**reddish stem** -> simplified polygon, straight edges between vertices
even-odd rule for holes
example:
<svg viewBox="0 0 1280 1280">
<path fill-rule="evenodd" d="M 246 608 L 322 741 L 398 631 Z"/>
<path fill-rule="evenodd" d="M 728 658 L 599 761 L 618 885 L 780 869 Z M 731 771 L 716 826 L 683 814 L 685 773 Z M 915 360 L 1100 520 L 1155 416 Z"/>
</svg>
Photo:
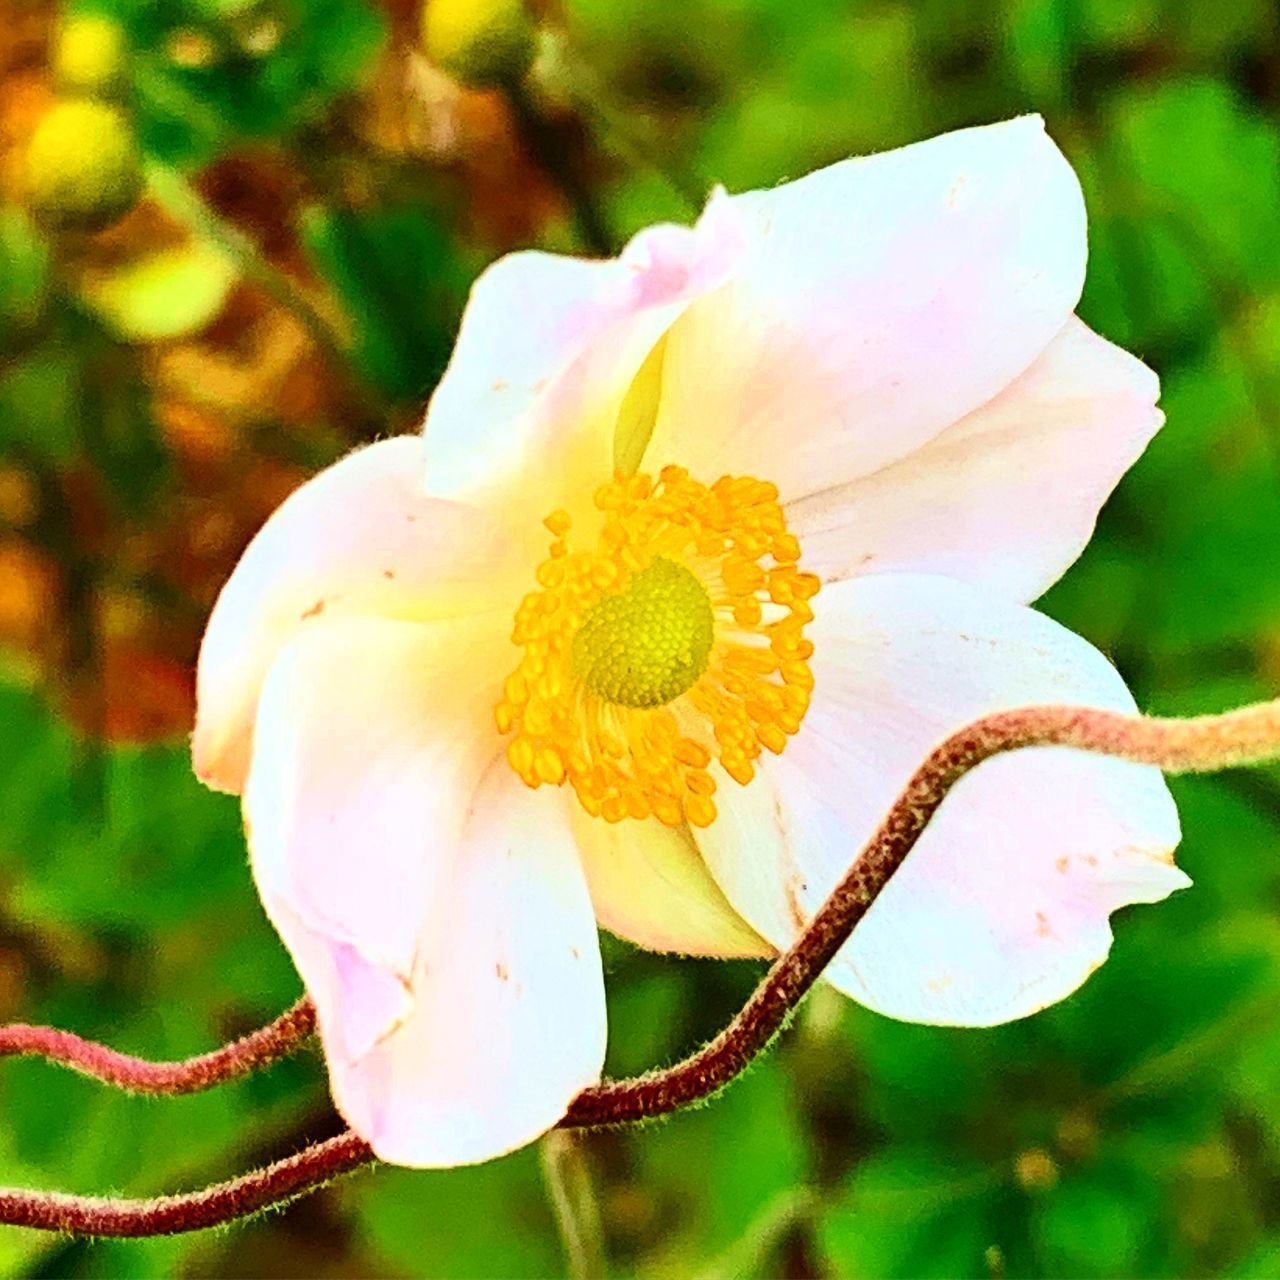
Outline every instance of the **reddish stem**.
<svg viewBox="0 0 1280 1280">
<path fill-rule="evenodd" d="M 1179 720 L 1154 720 L 1074 707 L 1034 707 L 995 714 L 972 724 L 944 741 L 916 771 L 876 833 L 795 944 L 774 964 L 736 1018 L 713 1041 L 677 1065 L 634 1079 L 604 1082 L 581 1093 L 570 1105 L 561 1128 L 633 1122 L 670 1112 L 715 1093 L 737 1075 L 770 1040 L 851 933 L 912 848 L 949 791 L 967 771 L 994 755 L 1028 746 L 1063 745 L 1158 766 L 1168 771 L 1208 771 L 1280 757 L 1280 700 L 1216 716 Z M 105 1236 L 159 1235 L 193 1230 L 237 1219 L 291 1198 L 374 1159 L 371 1149 L 350 1131 L 251 1174 L 192 1193 L 153 1200 L 114 1200 L 0 1189 L 0 1223 Z"/>
<path fill-rule="evenodd" d="M 121 1053 L 104 1045 L 55 1028 L 17 1024 L 0 1027 L 0 1057 L 30 1055 L 42 1057 L 132 1093 L 177 1095 L 202 1091 L 251 1073 L 291 1053 L 315 1031 L 314 1005 L 306 995 L 272 1023 L 214 1051 L 181 1061 L 155 1062 Z"/>
<path fill-rule="evenodd" d="M 373 1155 L 363 1140 L 348 1131 L 249 1174 L 191 1193 L 146 1200 L 130 1200 L 0 1189 L 0 1223 L 100 1237 L 133 1237 L 183 1233 L 233 1221 L 316 1188 L 335 1177 L 369 1162 Z"/>
</svg>

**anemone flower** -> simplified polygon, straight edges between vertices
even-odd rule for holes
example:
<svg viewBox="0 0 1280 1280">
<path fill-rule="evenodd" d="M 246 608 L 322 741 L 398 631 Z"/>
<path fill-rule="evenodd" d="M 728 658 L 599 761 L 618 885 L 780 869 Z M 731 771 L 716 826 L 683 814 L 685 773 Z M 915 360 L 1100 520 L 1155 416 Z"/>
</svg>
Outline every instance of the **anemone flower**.
<svg viewBox="0 0 1280 1280">
<path fill-rule="evenodd" d="M 1081 553 L 1105 498 L 1160 425 L 1155 375 L 1074 317 L 1086 263 L 1086 219 L 1078 181 L 1037 118 L 1025 118 L 837 164 L 771 190 L 712 197 L 696 226 L 646 229 L 613 261 L 516 252 L 476 281 L 453 356 L 418 434 L 352 452 L 290 496 L 249 547 L 214 609 L 200 656 L 194 766 L 209 785 L 241 794 L 256 885 L 315 1002 L 336 1106 L 384 1160 L 424 1167 L 481 1161 L 531 1141 L 602 1071 L 607 1019 L 596 924 L 644 947 L 703 956 L 768 956 L 790 944 L 854 858 L 914 768 L 943 737 L 985 712 L 1047 701 L 1133 709 L 1122 679 L 1092 646 L 1028 607 Z M 890 1017 L 979 1026 L 1025 1016 L 1069 994 L 1106 956 L 1116 907 L 1161 899 L 1187 881 L 1172 863 L 1177 814 L 1158 771 L 1051 746 L 992 759 L 964 778 L 825 976 L 841 991 Z"/>
</svg>

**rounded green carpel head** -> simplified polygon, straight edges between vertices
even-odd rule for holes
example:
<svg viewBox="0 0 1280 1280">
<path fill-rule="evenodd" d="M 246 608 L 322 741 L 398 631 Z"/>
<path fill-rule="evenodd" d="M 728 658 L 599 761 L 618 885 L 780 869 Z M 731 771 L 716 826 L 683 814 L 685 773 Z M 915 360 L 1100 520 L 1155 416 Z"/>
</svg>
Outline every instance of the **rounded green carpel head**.
<svg viewBox="0 0 1280 1280">
<path fill-rule="evenodd" d="M 115 106 L 88 98 L 60 101 L 39 121 L 26 150 L 26 195 L 29 208 L 38 222 L 52 230 L 99 231 L 113 224 L 136 204 L 144 185 L 141 155 L 134 130 L 127 116 Z"/>
<path fill-rule="evenodd" d="M 124 29 L 116 22 L 103 15 L 86 15 L 68 19 L 58 33 L 52 61 L 55 82 L 67 94 L 96 98 L 121 99 L 127 96 L 130 82 L 130 57 Z"/>
<path fill-rule="evenodd" d="M 425 52 L 434 63 L 466 87 L 491 88 L 519 82 L 529 70 L 536 52 L 536 28 L 523 0 L 427 0 L 422 15 L 422 41 Z"/>
<path fill-rule="evenodd" d="M 714 618 L 710 599 L 704 585 L 689 569 L 661 556 L 631 577 L 623 591 L 602 597 L 591 609 L 572 640 L 573 668 L 586 687 L 606 702 L 632 708 L 653 708 L 665 705 L 691 688 L 706 669 L 714 637 Z"/>
</svg>

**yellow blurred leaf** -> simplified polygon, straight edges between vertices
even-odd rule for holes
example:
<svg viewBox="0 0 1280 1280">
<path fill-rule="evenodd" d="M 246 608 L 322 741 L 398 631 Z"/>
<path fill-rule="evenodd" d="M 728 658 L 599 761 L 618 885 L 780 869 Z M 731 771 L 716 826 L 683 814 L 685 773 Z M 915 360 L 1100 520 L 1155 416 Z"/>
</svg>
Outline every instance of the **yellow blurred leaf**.
<svg viewBox="0 0 1280 1280">
<path fill-rule="evenodd" d="M 194 243 L 159 251 L 110 272 L 93 277 L 82 286 L 85 298 L 110 328 L 128 342 L 154 342 L 189 336 L 202 330 L 217 317 L 238 277 L 237 267 L 227 255 L 210 245 Z"/>
</svg>

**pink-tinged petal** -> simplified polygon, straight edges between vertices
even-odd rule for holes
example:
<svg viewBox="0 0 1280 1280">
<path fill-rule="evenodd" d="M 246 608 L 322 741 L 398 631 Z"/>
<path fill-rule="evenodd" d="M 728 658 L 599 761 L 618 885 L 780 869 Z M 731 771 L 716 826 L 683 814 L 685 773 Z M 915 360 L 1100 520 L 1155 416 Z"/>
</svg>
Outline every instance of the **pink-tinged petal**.
<svg viewBox="0 0 1280 1280">
<path fill-rule="evenodd" d="M 438 895 L 446 864 L 441 854 L 458 843 L 480 777 L 503 748 L 490 719 L 503 674 L 505 638 L 493 615 L 421 623 L 371 618 L 334 618 L 301 631 L 280 651 L 263 687 L 243 803 L 255 876 L 265 902 L 284 902 L 306 928 L 350 945 L 367 961 L 408 983 L 427 905 Z"/>
<path fill-rule="evenodd" d="M 775 482 L 788 502 L 874 471 L 905 455 L 998 394 L 1033 362 L 1067 321 L 1081 292 L 1086 258 L 1085 214 L 1079 182 L 1036 116 L 955 132 L 889 153 L 845 161 L 778 188 L 732 198 L 749 228 L 747 254 L 730 284 L 688 310 L 668 337 L 660 412 L 645 467 L 677 462 L 708 480 L 726 473 L 756 474 Z"/>
<path fill-rule="evenodd" d="M 1162 424 L 1158 378 L 1146 365 L 1072 319 L 1036 362 L 1001 394 L 911 454 L 869 476 L 824 489 L 787 507 L 791 529 L 801 538 L 806 568 L 830 580 L 868 573 L 935 573 L 957 578 L 1007 598 L 1029 602 L 1049 587 L 1080 554 L 1092 533 L 1098 510 Z"/>
<path fill-rule="evenodd" d="M 238 793 L 246 776 L 256 706 L 263 679 L 277 652 L 298 631 L 341 616 L 364 615 L 422 619 L 510 606 L 519 596 L 528 567 L 485 514 L 464 504 L 426 498 L 422 493 L 423 447 L 420 436 L 407 436 L 384 441 L 352 453 L 305 484 L 283 503 L 252 541 L 217 600 L 202 643 L 197 674 L 197 717 L 192 747 L 195 771 L 209 786 Z"/>
<path fill-rule="evenodd" d="M 1072 703 L 1131 710 L 1134 702 L 1114 669 L 1086 642 L 1031 609 L 994 600 L 950 579 L 886 574 L 828 587 L 817 600 L 814 703 L 800 733 L 748 788 L 721 786 L 717 821 L 696 837 L 725 893 L 755 928 L 780 947 L 789 943 L 845 872 L 915 769 L 943 738 L 984 713 L 1034 703 Z M 893 1017 L 937 1024 L 988 1025 L 1028 1015 L 1070 994 L 1107 955 L 1112 939 L 1108 916 L 1123 904 L 1156 901 L 1189 882 L 1170 859 L 1179 837 L 1176 811 L 1158 770 L 1062 748 L 1034 748 L 988 760 L 961 780 L 827 973 L 832 983 L 861 1002 Z"/>
<path fill-rule="evenodd" d="M 490 721 L 495 660 L 506 640 L 477 619 L 429 623 L 344 618 L 300 633 L 282 650 L 264 686 L 244 804 L 254 871 L 263 901 L 314 999 L 336 1106 L 384 1160 L 425 1167 L 482 1161 L 524 1144 L 555 1123 L 577 1091 L 598 1079 L 605 1049 L 605 1005 L 594 917 L 560 794 L 528 791 L 508 768 Z"/>
<path fill-rule="evenodd" d="M 614 433 L 622 403 L 637 372 L 671 324 L 692 302 L 722 284 L 736 266 L 742 245 L 739 221 L 724 193 L 716 193 L 693 229 L 661 224 L 639 233 L 616 260 L 587 260 L 528 251 L 503 257 L 480 276 L 473 287 L 451 362 L 429 405 L 424 431 L 428 445 L 427 485 L 429 492 L 507 506 L 527 490 L 539 503 L 538 520 L 556 505 L 578 504 L 612 474 Z"/>
<path fill-rule="evenodd" d="M 571 816 L 597 920 L 614 934 L 649 950 L 725 958 L 757 957 L 775 955 L 775 949 L 755 932 L 729 904 L 687 831 L 672 829 L 655 820 L 631 820 L 613 825 L 589 816 L 570 796 Z"/>
<path fill-rule="evenodd" d="M 476 797 L 473 816 L 453 857 L 448 891 L 426 926 L 414 978 L 414 1007 L 401 1026 L 358 1063 L 331 1063 L 336 1105 L 383 1159 L 420 1168 L 481 1162 L 524 1145 L 555 1125 L 576 1093 L 599 1080 L 606 1050 L 606 1005 L 596 925 L 573 838 L 553 795 L 528 790 L 502 760 L 495 765 Z"/>
</svg>

